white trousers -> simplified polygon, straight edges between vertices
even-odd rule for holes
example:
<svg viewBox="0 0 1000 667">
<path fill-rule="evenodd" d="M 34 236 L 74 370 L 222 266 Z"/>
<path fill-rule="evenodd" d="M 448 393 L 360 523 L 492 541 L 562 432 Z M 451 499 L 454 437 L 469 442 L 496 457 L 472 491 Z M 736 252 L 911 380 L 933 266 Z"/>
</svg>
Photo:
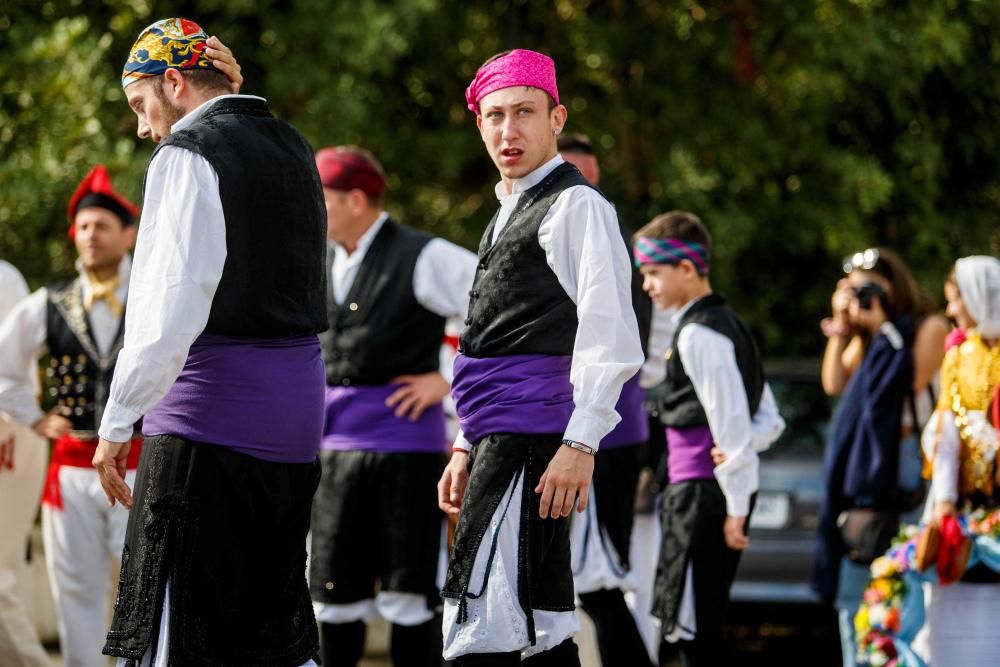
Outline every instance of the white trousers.
<svg viewBox="0 0 1000 667">
<path fill-rule="evenodd" d="M 28 429 L 0 417 L 0 665 L 7 667 L 49 667 L 50 663 L 40 644 L 33 625 L 28 617 L 21 594 L 21 581 L 25 568 L 25 547 L 38 506 L 44 480 L 49 443 Z"/>
<path fill-rule="evenodd" d="M 628 577 L 632 580 L 632 587 L 625 595 L 626 603 L 631 611 L 653 664 L 658 664 L 658 656 L 660 640 L 660 621 L 651 614 L 653 590 L 660 549 L 661 530 L 658 512 L 647 514 L 635 514 L 630 547 L 630 560 L 631 570 Z"/>
<path fill-rule="evenodd" d="M 65 667 L 107 667 L 107 658 L 101 654 L 108 628 L 112 564 L 118 568 L 123 547 L 129 512 L 119 504 L 110 507 L 100 483 L 97 471 L 91 468 L 63 466 L 59 472 L 59 483 L 63 504 L 62 510 L 48 505 L 43 506 L 43 534 L 47 567 L 59 616 L 59 636 Z M 125 482 L 134 489 L 135 471 L 128 471 Z"/>
</svg>

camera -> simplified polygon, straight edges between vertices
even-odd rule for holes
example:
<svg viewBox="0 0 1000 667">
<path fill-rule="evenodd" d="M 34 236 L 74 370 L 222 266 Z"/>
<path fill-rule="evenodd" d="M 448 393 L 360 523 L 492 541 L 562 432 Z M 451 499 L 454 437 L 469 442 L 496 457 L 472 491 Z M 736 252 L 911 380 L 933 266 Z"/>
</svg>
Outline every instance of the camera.
<svg viewBox="0 0 1000 667">
<path fill-rule="evenodd" d="M 888 311 L 887 297 L 887 293 L 881 285 L 873 282 L 869 282 L 860 286 L 852 288 L 855 296 L 858 300 L 860 307 L 864 310 L 868 310 L 871 308 L 872 298 L 878 298 L 883 310 Z"/>
</svg>

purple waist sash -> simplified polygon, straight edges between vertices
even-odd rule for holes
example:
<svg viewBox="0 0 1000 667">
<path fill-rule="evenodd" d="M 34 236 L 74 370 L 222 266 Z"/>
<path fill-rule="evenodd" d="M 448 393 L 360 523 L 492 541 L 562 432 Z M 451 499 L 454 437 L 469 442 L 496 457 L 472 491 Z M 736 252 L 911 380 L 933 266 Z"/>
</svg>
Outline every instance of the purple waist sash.
<svg viewBox="0 0 1000 667">
<path fill-rule="evenodd" d="M 644 392 L 639 383 L 639 373 L 624 384 L 616 409 L 621 419 L 612 432 L 601 441 L 601 449 L 612 448 L 643 443 L 649 439 L 649 419 L 643 404 L 644 398 Z"/>
<path fill-rule="evenodd" d="M 668 456 L 668 472 L 670 484 L 700 479 L 714 479 L 714 463 L 711 456 L 713 440 L 709 426 L 697 426 L 683 429 L 667 427 L 666 432 Z"/>
<path fill-rule="evenodd" d="M 439 453 L 447 450 L 448 443 L 446 434 L 443 408 L 440 403 L 426 409 L 418 420 L 396 417 L 393 408 L 386 406 L 385 401 L 401 385 L 326 387 L 326 410 L 322 444 L 323 450 L 362 450 L 386 452 L 418 452 Z"/>
<path fill-rule="evenodd" d="M 241 453 L 265 460 L 284 463 L 303 463 L 315 460 L 322 435 L 325 376 L 319 342 L 316 336 L 275 339 L 258 339 L 202 335 L 192 344 L 183 370 L 167 394 L 143 419 L 144 436 L 171 435 L 194 441 L 224 446 Z"/>
<path fill-rule="evenodd" d="M 473 444 L 487 435 L 498 433 L 533 434 L 564 432 L 574 408 L 573 389 L 569 379 L 571 356 L 535 355 L 517 355 L 483 358 L 474 358 L 459 354 L 455 360 L 452 392 L 464 437 Z"/>
</svg>

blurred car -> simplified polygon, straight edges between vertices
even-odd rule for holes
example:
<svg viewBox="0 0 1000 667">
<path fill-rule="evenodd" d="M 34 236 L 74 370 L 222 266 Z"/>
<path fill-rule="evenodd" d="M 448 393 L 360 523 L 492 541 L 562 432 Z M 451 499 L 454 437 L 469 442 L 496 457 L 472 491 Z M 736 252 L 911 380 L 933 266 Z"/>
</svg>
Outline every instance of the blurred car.
<svg viewBox="0 0 1000 667">
<path fill-rule="evenodd" d="M 750 521 L 750 547 L 742 556 L 730 598 L 739 602 L 814 603 L 820 598 L 809 588 L 820 505 L 823 495 L 822 463 L 834 402 L 821 388 L 819 361 L 780 361 L 765 363 L 765 373 L 787 428 L 769 450 L 760 454 L 760 484 L 755 508 Z"/>
</svg>

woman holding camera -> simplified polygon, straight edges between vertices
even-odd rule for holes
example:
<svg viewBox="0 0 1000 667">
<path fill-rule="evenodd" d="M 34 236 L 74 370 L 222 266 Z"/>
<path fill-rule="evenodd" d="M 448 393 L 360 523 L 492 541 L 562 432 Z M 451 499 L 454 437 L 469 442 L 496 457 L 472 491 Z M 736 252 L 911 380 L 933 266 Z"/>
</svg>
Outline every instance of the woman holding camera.
<svg viewBox="0 0 1000 667">
<path fill-rule="evenodd" d="M 822 508 L 813 577 L 814 588 L 838 609 L 844 666 L 857 664 L 853 619 L 869 576 L 867 564 L 884 550 L 898 523 L 901 501 L 900 487 L 904 474 L 915 481 L 919 476 L 919 456 L 914 438 L 935 404 L 930 387 L 943 357 L 945 340 L 949 327 L 897 254 L 883 248 L 871 248 L 848 257 L 844 263 L 845 277 L 839 281 L 832 298 L 833 315 L 820 325 L 828 339 L 822 365 L 822 385 L 828 394 L 842 396 L 832 424 L 824 462 L 825 496 Z M 911 455 L 901 454 L 901 444 L 908 439 L 913 443 Z"/>
</svg>

